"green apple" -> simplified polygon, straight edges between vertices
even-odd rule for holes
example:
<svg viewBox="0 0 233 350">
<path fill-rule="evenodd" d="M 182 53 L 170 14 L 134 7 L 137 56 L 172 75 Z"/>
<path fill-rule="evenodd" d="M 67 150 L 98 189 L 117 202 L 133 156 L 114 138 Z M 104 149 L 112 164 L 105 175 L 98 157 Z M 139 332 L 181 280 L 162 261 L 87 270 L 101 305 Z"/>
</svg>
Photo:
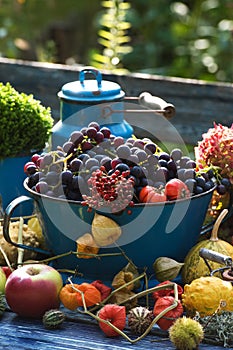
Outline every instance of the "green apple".
<svg viewBox="0 0 233 350">
<path fill-rule="evenodd" d="M 0 266 L 0 293 L 4 294 L 5 292 L 6 276 L 2 268 Z"/>
</svg>

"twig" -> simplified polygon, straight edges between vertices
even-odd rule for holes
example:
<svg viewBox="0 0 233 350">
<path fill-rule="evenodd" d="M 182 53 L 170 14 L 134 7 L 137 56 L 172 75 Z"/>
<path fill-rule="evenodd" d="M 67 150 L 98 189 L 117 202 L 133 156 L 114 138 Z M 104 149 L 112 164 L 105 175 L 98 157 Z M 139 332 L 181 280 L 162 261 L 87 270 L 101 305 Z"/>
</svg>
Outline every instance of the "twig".
<svg viewBox="0 0 233 350">
<path fill-rule="evenodd" d="M 5 260 L 7 265 L 11 270 L 12 272 L 13 270 L 13 269 L 9 260 L 5 252 L 1 246 L 0 244 L 0 250 Z"/>
<path fill-rule="evenodd" d="M 110 322 L 106 320 L 104 320 L 100 318 L 89 310 L 87 308 L 85 300 L 84 293 L 76 288 L 73 283 L 70 277 L 68 280 L 72 286 L 73 289 L 77 292 L 81 294 L 83 306 L 84 311 L 77 309 L 78 312 L 89 315 L 90 316 L 99 322 L 102 322 L 106 324 L 116 331 L 117 333 L 133 344 L 144 338 L 151 330 L 158 320 L 162 317 L 168 312 L 177 307 L 179 301 L 178 298 L 178 291 L 177 284 L 172 282 L 168 284 L 160 286 L 156 286 L 147 290 L 145 290 L 128 298 L 127 300 L 129 301 L 135 298 L 144 296 L 145 295 L 151 293 L 155 291 L 161 290 L 165 288 L 173 288 L 174 292 L 174 300 L 173 304 L 168 307 L 161 312 L 160 314 L 155 317 L 149 326 L 145 331 L 145 332 L 138 337 L 134 339 L 132 339 L 126 334 L 115 326 Z"/>
<path fill-rule="evenodd" d="M 18 240 L 18 244 L 23 244 L 23 227 L 24 221 L 22 217 L 19 218 L 19 223 Z M 22 265 L 23 261 L 24 249 L 20 248 L 18 248 L 18 255 L 17 264 L 18 266 Z"/>
</svg>

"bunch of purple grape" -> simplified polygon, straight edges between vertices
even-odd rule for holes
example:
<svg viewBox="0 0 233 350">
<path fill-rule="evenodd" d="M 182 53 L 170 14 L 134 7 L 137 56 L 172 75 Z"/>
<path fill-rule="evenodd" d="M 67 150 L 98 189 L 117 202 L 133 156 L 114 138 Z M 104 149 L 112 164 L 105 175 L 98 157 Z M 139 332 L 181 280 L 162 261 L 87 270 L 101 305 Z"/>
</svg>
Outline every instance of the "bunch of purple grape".
<svg viewBox="0 0 233 350">
<path fill-rule="evenodd" d="M 130 198 L 128 192 L 128 203 L 139 201 L 139 194 L 142 188 L 149 185 L 161 190 L 170 179 L 178 178 L 186 184 L 192 196 L 208 191 L 216 186 L 220 194 L 225 193 L 231 184 L 227 178 L 222 179 L 218 178 L 216 184 L 216 175 L 213 169 L 203 169 L 200 173 L 196 169 L 196 163 L 189 156 L 185 156 L 179 148 L 173 149 L 170 153 L 164 152 L 153 142 L 149 139 L 128 138 L 127 140 L 119 136 L 112 135 L 109 128 L 101 127 L 97 122 L 92 122 L 86 127 L 72 133 L 67 141 L 56 150 L 50 152 L 32 156 L 31 162 L 25 164 L 24 170 L 28 177 L 28 185 L 32 190 L 48 196 L 77 201 L 83 201 L 91 196 L 94 202 L 99 201 L 99 197 L 107 201 L 106 192 L 101 184 L 101 191 L 92 191 L 95 186 L 93 179 L 100 170 L 103 176 L 101 181 L 107 181 L 108 186 L 114 186 L 114 181 L 125 179 L 134 187 Z M 98 199 L 93 197 L 94 193 L 98 194 Z M 117 199 L 113 195 L 112 202 Z"/>
</svg>

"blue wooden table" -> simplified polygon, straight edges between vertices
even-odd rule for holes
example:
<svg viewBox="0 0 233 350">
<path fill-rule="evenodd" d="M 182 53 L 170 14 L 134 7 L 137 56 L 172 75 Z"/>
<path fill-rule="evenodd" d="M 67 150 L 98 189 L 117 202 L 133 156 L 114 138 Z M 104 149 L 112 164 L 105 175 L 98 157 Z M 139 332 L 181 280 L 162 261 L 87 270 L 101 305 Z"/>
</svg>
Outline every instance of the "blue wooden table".
<svg viewBox="0 0 233 350">
<path fill-rule="evenodd" d="M 71 350 L 75 349 L 84 350 L 140 350 L 154 349 L 159 350 L 175 350 L 175 348 L 169 340 L 167 333 L 156 328 L 152 329 L 151 333 L 142 340 L 134 344 L 132 344 L 122 337 L 110 338 L 106 337 L 97 324 L 96 321 L 74 315 L 64 322 L 59 329 L 49 330 L 45 328 L 40 320 L 33 320 L 20 318 L 10 311 L 6 311 L 0 321 L 0 349 L 9 350 L 60 350 Z M 224 347 L 203 343 L 199 346 L 199 350 L 219 350 Z"/>
</svg>

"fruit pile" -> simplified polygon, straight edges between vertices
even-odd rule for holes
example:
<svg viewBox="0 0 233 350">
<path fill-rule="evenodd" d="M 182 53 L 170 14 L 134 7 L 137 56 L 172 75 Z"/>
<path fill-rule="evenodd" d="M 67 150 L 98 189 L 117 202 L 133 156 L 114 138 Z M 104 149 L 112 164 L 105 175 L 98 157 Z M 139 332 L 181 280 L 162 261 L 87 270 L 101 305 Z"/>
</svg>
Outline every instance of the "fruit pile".
<svg viewBox="0 0 233 350">
<path fill-rule="evenodd" d="M 185 198 L 205 192 L 216 186 L 216 175 L 214 169 L 210 167 L 198 171 L 195 161 L 184 155 L 181 150 L 177 148 L 168 153 L 163 151 L 153 142 L 149 138 L 141 139 L 133 137 L 126 140 L 119 136 L 114 136 L 107 127 L 101 127 L 97 122 L 91 122 L 88 126 L 72 133 L 67 142 L 57 149 L 40 155 L 36 154 L 32 156 L 31 161 L 25 164 L 24 170 L 28 177 L 28 187 L 35 191 L 48 196 L 83 202 L 81 203 L 90 207 L 98 208 L 102 206 L 108 206 L 113 212 L 121 210 L 136 203 L 163 202 Z M 223 192 L 227 189 L 229 180 L 218 178 L 217 188 Z"/>
</svg>

